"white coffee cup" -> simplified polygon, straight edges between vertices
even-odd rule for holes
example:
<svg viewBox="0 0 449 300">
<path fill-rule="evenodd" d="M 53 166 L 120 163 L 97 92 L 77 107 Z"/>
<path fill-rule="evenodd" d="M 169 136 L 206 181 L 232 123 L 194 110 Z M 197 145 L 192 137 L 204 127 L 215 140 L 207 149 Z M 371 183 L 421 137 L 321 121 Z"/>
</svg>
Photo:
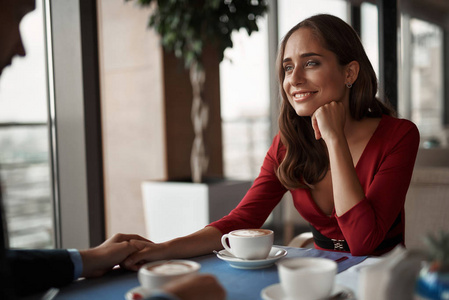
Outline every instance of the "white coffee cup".
<svg viewBox="0 0 449 300">
<path fill-rule="evenodd" d="M 296 258 L 284 259 L 277 264 L 280 279 L 280 283 L 287 300 L 309 300 L 324 299 L 330 296 L 333 288 L 337 271 L 337 263 L 332 260 L 324 258 L 302 257 Z"/>
<path fill-rule="evenodd" d="M 222 236 L 221 242 L 224 248 L 233 255 L 238 258 L 251 260 L 264 259 L 268 257 L 273 244 L 273 239 L 274 235 L 272 230 L 264 229 L 239 229 L 241 230 L 236 230 Z"/>
<path fill-rule="evenodd" d="M 165 261 L 158 261 L 146 264 L 141 267 L 138 272 L 138 279 L 142 287 L 143 287 L 149 290 L 156 289 L 173 280 L 178 279 L 182 277 L 197 273 L 201 266 L 197 263 L 193 261 L 185 260 L 169 260 Z"/>
</svg>

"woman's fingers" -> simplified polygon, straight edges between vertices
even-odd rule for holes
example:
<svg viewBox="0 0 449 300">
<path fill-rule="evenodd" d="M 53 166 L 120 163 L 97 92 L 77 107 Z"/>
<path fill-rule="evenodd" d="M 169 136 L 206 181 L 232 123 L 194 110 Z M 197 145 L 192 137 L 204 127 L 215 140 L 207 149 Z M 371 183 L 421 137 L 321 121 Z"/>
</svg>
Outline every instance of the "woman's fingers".
<svg viewBox="0 0 449 300">
<path fill-rule="evenodd" d="M 129 241 L 132 240 L 139 240 L 148 242 L 152 243 L 151 241 L 139 235 L 135 234 L 126 234 L 118 233 L 109 239 L 115 242 Z"/>
<path fill-rule="evenodd" d="M 128 256 L 126 260 L 121 264 L 127 269 L 133 270 L 137 271 L 140 267 L 144 263 L 160 259 L 163 259 L 163 250 L 161 250 L 161 245 L 150 242 L 139 240 L 131 240 L 132 245 L 139 250 Z"/>
<path fill-rule="evenodd" d="M 312 116 L 311 121 L 312 123 L 312 127 L 314 131 L 315 137 L 316 141 L 317 140 L 321 139 L 321 135 L 318 124 L 315 114 L 315 112 Z"/>
<path fill-rule="evenodd" d="M 344 129 L 345 119 L 345 111 L 344 106 L 342 102 L 333 101 L 318 108 L 314 113 L 311 118 L 312 122 L 312 126 L 315 132 L 315 137 L 317 140 L 321 138 L 325 140 L 335 134 L 337 134 Z"/>
</svg>

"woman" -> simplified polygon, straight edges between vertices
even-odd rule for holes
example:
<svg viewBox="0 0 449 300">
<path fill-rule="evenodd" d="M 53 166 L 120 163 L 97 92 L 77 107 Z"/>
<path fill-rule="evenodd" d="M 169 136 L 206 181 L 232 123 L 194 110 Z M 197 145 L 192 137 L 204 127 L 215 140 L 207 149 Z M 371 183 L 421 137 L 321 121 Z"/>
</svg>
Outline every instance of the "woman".
<svg viewBox="0 0 449 300">
<path fill-rule="evenodd" d="M 260 227 L 288 189 L 292 194 L 295 207 L 312 226 L 316 248 L 350 252 L 354 255 L 375 255 L 385 253 L 398 244 L 404 244 L 404 201 L 411 177 L 419 143 L 419 134 L 415 125 L 407 120 L 395 119 L 393 110 L 375 98 L 377 87 L 376 76 L 357 35 L 351 27 L 337 17 L 326 15 L 317 15 L 303 21 L 290 30 L 281 43 L 278 58 L 279 81 L 282 105 L 279 121 L 280 133 L 275 137 L 262 166 L 260 174 L 242 201 L 229 215 L 190 235 L 160 244 L 142 245 L 142 251 L 132 256 L 125 264 L 129 267 L 144 261 L 167 258 L 188 257 L 209 253 L 222 248 L 220 239 L 223 234 L 235 229 Z"/>
</svg>

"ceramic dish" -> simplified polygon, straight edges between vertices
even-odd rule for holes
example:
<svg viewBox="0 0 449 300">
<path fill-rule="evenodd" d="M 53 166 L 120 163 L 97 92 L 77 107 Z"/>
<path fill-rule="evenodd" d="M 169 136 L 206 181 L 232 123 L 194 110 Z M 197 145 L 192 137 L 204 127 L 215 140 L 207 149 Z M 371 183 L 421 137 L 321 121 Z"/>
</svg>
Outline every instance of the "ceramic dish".
<svg viewBox="0 0 449 300">
<path fill-rule="evenodd" d="M 225 250 L 222 250 L 216 254 L 218 258 L 225 261 L 229 263 L 231 267 L 242 269 L 255 269 L 266 268 L 271 266 L 277 261 L 287 255 L 287 251 L 284 249 L 276 247 L 272 247 L 268 257 L 266 259 L 256 260 L 247 260 L 238 258 L 233 256 L 232 254 Z"/>
<path fill-rule="evenodd" d="M 287 300 L 281 287 L 280 282 L 269 286 L 263 289 L 261 293 L 262 300 Z M 350 300 L 354 300 L 355 298 L 353 291 L 347 287 L 338 284 L 334 286 L 331 296 L 327 299 Z"/>
<path fill-rule="evenodd" d="M 142 300 L 149 296 L 150 295 L 150 291 L 149 290 L 142 287 L 143 286 L 138 286 L 128 291 L 125 295 L 125 299 L 128 300 Z"/>
</svg>

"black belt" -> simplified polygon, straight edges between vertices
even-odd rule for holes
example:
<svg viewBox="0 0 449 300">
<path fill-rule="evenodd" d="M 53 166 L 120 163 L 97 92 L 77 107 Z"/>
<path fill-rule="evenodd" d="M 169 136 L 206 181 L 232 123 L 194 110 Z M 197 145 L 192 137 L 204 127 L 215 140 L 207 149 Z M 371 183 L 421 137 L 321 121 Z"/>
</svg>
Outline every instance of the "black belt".
<svg viewBox="0 0 449 300">
<path fill-rule="evenodd" d="M 314 240 L 315 244 L 319 247 L 323 249 L 333 250 L 338 251 L 345 251 L 350 252 L 349 246 L 345 240 L 333 239 L 327 237 L 321 234 L 317 229 L 310 225 Z M 403 233 L 396 236 L 383 241 L 375 250 L 376 251 L 384 250 L 389 248 L 393 248 L 396 245 L 400 244 L 403 240 Z M 393 228 L 398 223 L 396 219 L 392 227 Z"/>
<path fill-rule="evenodd" d="M 315 244 L 319 247 L 323 249 L 333 250 L 340 251 L 345 251 L 350 252 L 350 250 L 346 240 L 332 239 L 325 236 L 320 233 L 316 228 L 311 225 L 310 225 L 314 240 Z"/>
</svg>

